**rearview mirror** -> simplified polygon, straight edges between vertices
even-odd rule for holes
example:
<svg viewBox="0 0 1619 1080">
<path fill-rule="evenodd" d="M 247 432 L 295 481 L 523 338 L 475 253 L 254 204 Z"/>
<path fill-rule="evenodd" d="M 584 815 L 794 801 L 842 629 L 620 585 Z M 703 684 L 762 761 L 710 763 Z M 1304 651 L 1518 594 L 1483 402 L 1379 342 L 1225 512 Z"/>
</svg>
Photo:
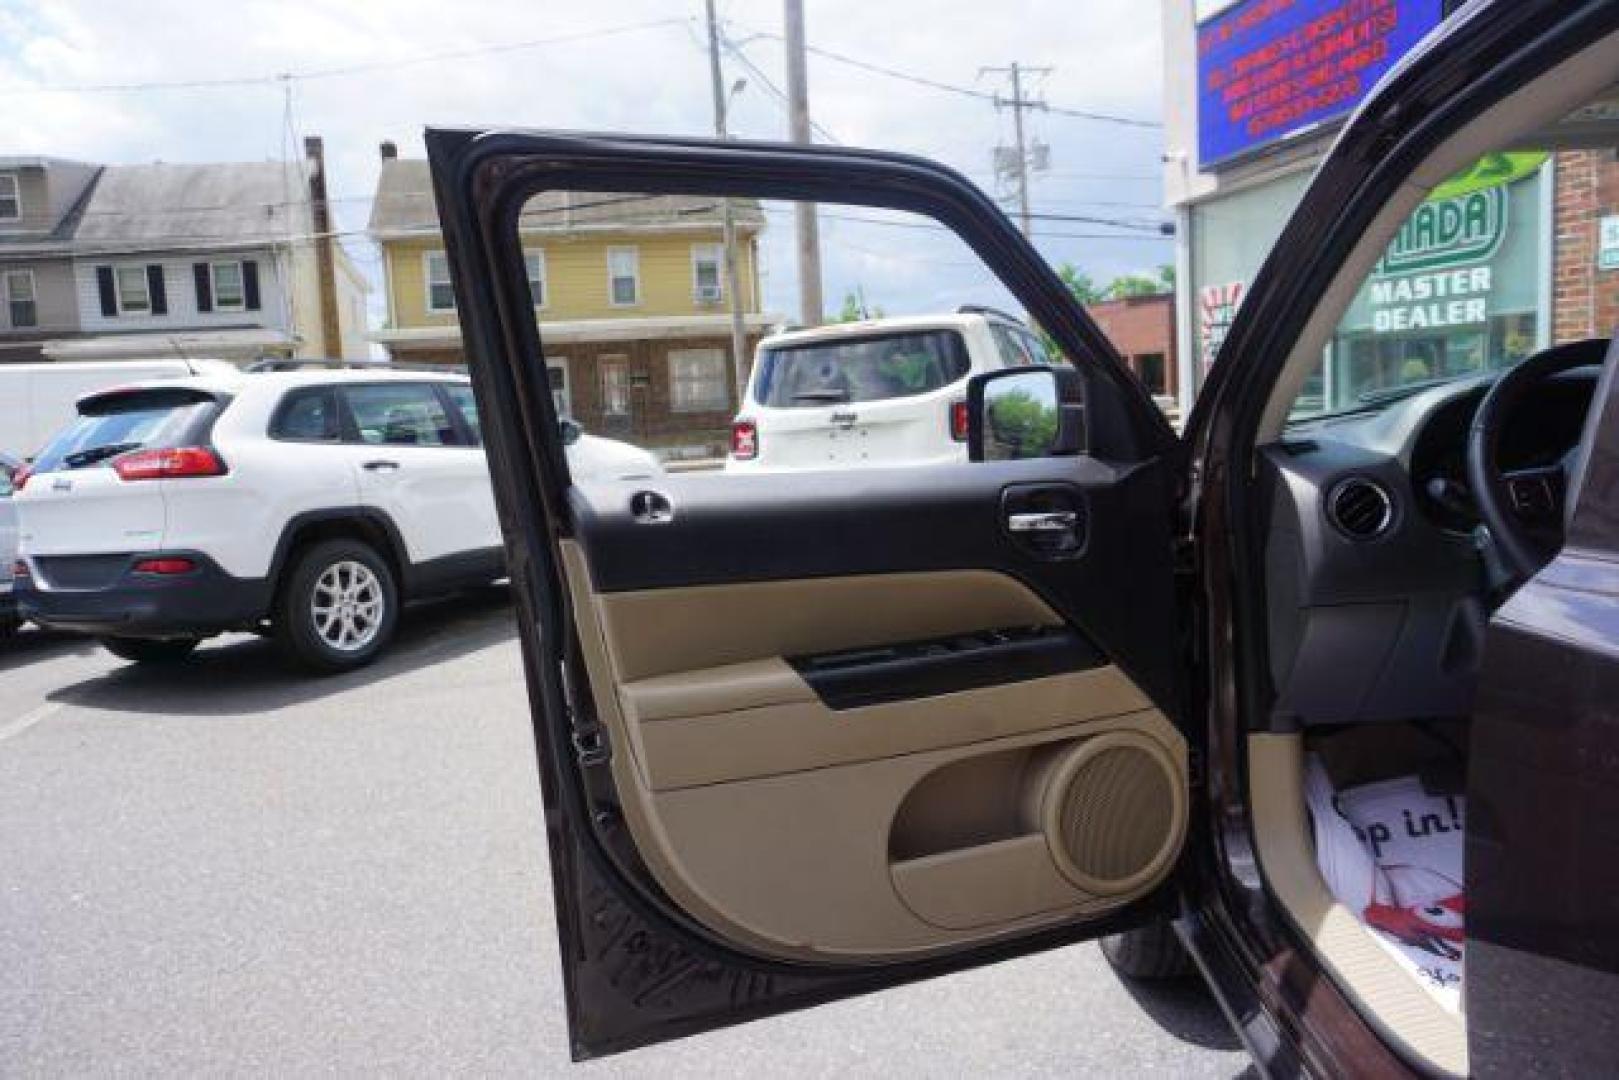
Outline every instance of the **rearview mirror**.
<svg viewBox="0 0 1619 1080">
<path fill-rule="evenodd" d="M 1026 367 L 1001 370 L 975 376 L 968 385 L 968 436 L 970 461 L 991 461 L 1079 455 L 1084 449 L 1083 385 L 1078 372 L 1068 367 Z"/>
</svg>

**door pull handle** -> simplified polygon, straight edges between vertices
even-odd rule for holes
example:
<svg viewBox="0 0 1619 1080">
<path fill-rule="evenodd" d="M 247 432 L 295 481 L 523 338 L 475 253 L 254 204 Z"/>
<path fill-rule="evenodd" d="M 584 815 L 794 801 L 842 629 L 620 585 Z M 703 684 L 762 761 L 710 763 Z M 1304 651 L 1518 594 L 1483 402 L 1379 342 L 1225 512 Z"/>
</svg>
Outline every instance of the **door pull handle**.
<svg viewBox="0 0 1619 1080">
<path fill-rule="evenodd" d="M 1010 514 L 1007 519 L 1007 529 L 1013 533 L 1030 534 L 1072 532 L 1078 527 L 1078 513 L 1073 511 L 1050 511 L 1048 512 L 1031 512 Z"/>
</svg>

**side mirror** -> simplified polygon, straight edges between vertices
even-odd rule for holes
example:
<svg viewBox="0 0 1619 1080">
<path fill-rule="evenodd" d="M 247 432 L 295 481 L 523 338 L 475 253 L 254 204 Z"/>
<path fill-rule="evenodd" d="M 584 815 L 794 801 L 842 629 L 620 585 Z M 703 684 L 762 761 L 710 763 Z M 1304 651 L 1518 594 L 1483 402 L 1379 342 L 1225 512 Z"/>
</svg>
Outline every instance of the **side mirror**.
<svg viewBox="0 0 1619 1080">
<path fill-rule="evenodd" d="M 561 440 L 564 446 L 570 446 L 578 442 L 583 433 L 582 428 L 577 422 L 569 418 L 562 418 L 559 422 Z"/>
<path fill-rule="evenodd" d="M 968 440 L 970 461 L 993 461 L 1079 455 L 1086 449 L 1084 417 L 1084 386 L 1079 371 L 1065 367 L 1026 367 L 1001 370 L 974 376 L 968 383 Z"/>
</svg>

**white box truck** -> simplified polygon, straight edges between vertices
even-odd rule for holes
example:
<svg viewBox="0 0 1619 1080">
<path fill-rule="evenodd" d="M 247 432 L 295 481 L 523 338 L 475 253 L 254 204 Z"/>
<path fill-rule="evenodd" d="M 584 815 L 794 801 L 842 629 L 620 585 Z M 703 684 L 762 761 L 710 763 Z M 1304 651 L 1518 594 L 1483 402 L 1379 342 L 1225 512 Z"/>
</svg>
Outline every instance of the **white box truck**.
<svg viewBox="0 0 1619 1080">
<path fill-rule="evenodd" d="M 36 453 L 51 436 L 74 418 L 78 399 L 90 393 L 128 382 L 193 374 L 234 366 L 219 360 L 163 359 L 91 362 L 0 364 L 0 452 L 25 459 Z"/>
</svg>

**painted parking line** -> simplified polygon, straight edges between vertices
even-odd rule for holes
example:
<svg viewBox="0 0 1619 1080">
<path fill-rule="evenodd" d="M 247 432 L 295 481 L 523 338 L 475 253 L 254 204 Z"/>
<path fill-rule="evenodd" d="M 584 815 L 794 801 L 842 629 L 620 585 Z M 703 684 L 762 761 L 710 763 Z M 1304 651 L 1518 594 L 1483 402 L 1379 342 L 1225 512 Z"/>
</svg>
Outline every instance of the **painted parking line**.
<svg viewBox="0 0 1619 1080">
<path fill-rule="evenodd" d="M 59 703 L 47 702 L 16 719 L 0 725 L 0 742 L 3 742 L 26 731 L 62 709 L 63 705 Z"/>
</svg>

